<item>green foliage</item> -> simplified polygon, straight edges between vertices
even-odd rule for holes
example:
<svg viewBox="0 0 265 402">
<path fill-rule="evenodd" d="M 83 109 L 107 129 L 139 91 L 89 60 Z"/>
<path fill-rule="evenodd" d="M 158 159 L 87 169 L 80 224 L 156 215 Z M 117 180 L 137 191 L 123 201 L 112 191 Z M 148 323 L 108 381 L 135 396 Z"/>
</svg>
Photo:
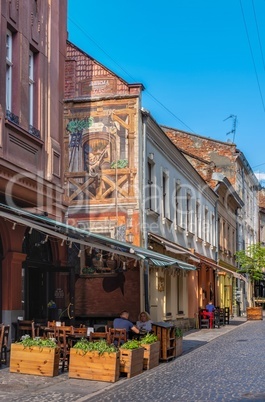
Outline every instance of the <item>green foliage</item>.
<svg viewBox="0 0 265 402">
<path fill-rule="evenodd" d="M 157 342 L 158 339 L 156 335 L 154 334 L 149 334 L 149 333 L 144 336 L 144 337 L 140 339 L 140 342 L 141 346 L 143 344 L 151 344 Z"/>
<path fill-rule="evenodd" d="M 140 341 L 135 339 L 131 340 L 129 340 L 120 346 L 120 349 L 125 349 L 129 350 L 133 349 L 137 349 L 141 347 Z"/>
<path fill-rule="evenodd" d="M 108 353 L 117 352 L 117 348 L 113 345 L 108 345 L 106 341 L 104 340 L 97 341 L 93 342 L 90 342 L 84 338 L 81 339 L 81 340 L 76 343 L 73 347 L 73 348 L 78 349 L 82 351 L 84 355 L 88 352 L 96 351 L 100 356 L 104 353 Z"/>
<path fill-rule="evenodd" d="M 81 132 L 85 129 L 89 128 L 93 123 L 93 117 L 90 117 L 86 119 L 75 119 L 70 121 L 67 125 L 67 131 L 71 133 L 76 133 Z"/>
<path fill-rule="evenodd" d="M 176 338 L 180 338 L 183 337 L 183 333 L 181 329 L 182 328 L 175 327 L 175 336 Z"/>
<path fill-rule="evenodd" d="M 24 335 L 21 337 L 21 341 L 15 342 L 22 345 L 26 348 L 30 348 L 34 346 L 36 346 L 40 348 L 46 347 L 51 348 L 55 348 L 57 347 L 56 340 L 53 338 L 41 339 L 43 338 L 38 337 L 32 338 L 28 335 Z"/>
<path fill-rule="evenodd" d="M 112 168 L 110 169 L 115 169 L 115 168 L 119 169 L 126 168 L 128 165 L 128 160 L 126 159 L 122 159 L 117 161 L 114 161 L 112 162 L 110 167 Z"/>
<path fill-rule="evenodd" d="M 244 250 L 239 250 L 241 251 L 236 252 L 236 261 L 239 263 L 240 267 L 236 272 L 248 274 L 251 282 L 253 283 L 256 281 L 263 279 L 263 274 L 262 269 L 265 268 L 265 249 L 260 243 L 256 243 L 249 246 Z"/>
</svg>

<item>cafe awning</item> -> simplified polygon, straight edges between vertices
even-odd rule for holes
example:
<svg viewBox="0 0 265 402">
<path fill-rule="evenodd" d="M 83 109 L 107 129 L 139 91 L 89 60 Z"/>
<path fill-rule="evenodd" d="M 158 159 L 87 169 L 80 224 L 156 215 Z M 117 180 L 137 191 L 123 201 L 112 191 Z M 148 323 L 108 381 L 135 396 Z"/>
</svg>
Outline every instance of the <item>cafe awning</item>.
<svg viewBox="0 0 265 402">
<path fill-rule="evenodd" d="M 186 257 L 190 260 L 196 263 L 200 263 L 200 259 L 194 255 L 191 251 L 182 247 L 175 243 L 164 238 L 163 237 L 149 232 L 148 235 L 149 240 L 153 241 L 159 244 L 167 251 L 173 254 Z"/>
<path fill-rule="evenodd" d="M 230 274 L 236 278 L 244 281 L 247 282 L 247 279 L 242 275 L 236 272 L 222 266 L 213 262 L 206 258 L 201 256 L 199 257 L 199 255 L 196 256 L 200 258 L 201 262 L 206 264 L 207 265 L 211 266 L 214 270 L 221 272 L 229 273 Z"/>
<path fill-rule="evenodd" d="M 46 235 L 55 237 L 65 241 L 68 245 L 74 243 L 88 247 L 97 248 L 101 250 L 139 260 L 146 260 L 149 264 L 162 267 L 173 266 L 187 270 L 194 270 L 197 268 L 190 264 L 184 263 L 177 259 L 140 247 L 95 233 L 72 226 L 64 223 L 53 220 L 45 216 L 34 214 L 24 210 L 5 205 L 0 203 L 0 217 L 20 225 L 23 225 L 36 230 Z"/>
</svg>

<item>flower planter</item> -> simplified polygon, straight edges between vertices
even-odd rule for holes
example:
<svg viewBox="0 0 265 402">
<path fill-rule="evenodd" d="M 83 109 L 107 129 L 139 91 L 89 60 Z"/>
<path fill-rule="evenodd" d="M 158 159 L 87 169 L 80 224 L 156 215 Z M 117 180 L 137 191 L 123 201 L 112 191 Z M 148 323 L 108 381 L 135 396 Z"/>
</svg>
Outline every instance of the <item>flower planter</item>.
<svg viewBox="0 0 265 402">
<path fill-rule="evenodd" d="M 144 352 L 145 348 L 141 347 L 137 349 L 120 349 L 120 373 L 128 375 L 127 376 L 127 378 L 130 378 L 143 372 L 143 366 Z"/>
<path fill-rule="evenodd" d="M 91 351 L 85 352 L 80 349 L 70 348 L 69 378 L 75 378 L 110 382 L 114 382 L 118 381 L 120 374 L 120 351 L 110 353 L 106 352 L 100 355 L 97 351 Z"/>
<path fill-rule="evenodd" d="M 10 365 L 10 373 L 18 373 L 35 375 L 44 376 L 50 377 L 57 376 L 59 371 L 59 348 L 40 347 L 38 346 L 26 347 L 20 344 L 13 343 L 11 344 Z"/>
<path fill-rule="evenodd" d="M 247 320 L 263 320 L 263 311 L 262 307 L 247 307 Z"/>
<path fill-rule="evenodd" d="M 143 367 L 144 370 L 148 370 L 153 368 L 159 365 L 160 349 L 160 342 L 158 341 L 151 344 L 142 344 L 143 349 L 144 347 Z"/>
<path fill-rule="evenodd" d="M 182 355 L 183 351 L 183 337 L 178 337 L 180 338 L 176 338 L 175 343 L 176 344 L 175 351 L 175 357 L 177 357 L 181 355 Z"/>
</svg>

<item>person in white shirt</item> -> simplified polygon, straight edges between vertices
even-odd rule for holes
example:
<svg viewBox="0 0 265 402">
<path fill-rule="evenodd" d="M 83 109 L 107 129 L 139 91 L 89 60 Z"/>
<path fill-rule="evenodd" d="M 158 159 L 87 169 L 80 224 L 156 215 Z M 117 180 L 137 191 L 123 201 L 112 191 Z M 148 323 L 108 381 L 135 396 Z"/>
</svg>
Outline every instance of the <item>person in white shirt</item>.
<svg viewBox="0 0 265 402">
<path fill-rule="evenodd" d="M 139 314 L 138 320 L 136 323 L 136 327 L 141 331 L 149 332 L 152 331 L 152 322 L 151 318 L 147 312 L 144 311 Z"/>
</svg>

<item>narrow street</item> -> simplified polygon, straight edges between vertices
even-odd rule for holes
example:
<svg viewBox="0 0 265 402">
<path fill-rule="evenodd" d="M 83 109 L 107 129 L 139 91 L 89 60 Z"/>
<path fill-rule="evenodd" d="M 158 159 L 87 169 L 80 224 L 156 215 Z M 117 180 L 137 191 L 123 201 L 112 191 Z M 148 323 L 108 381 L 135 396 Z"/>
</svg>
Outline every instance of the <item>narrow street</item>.
<svg viewBox="0 0 265 402">
<path fill-rule="evenodd" d="M 0 401 L 20 401 L 27 402 L 58 401 L 93 402 L 116 401 L 151 401 L 202 402 L 228 401 L 230 402 L 265 401 L 264 363 L 265 347 L 264 341 L 265 331 L 265 321 L 249 321 L 241 320 L 220 329 L 195 331 L 186 335 L 184 339 L 184 354 L 176 359 L 167 363 L 162 363 L 156 368 L 131 379 L 123 378 L 114 384 L 92 381 L 68 379 L 68 372 L 53 378 L 48 378 L 15 374 L 9 374 L 8 368 L 0 369 Z"/>
</svg>

